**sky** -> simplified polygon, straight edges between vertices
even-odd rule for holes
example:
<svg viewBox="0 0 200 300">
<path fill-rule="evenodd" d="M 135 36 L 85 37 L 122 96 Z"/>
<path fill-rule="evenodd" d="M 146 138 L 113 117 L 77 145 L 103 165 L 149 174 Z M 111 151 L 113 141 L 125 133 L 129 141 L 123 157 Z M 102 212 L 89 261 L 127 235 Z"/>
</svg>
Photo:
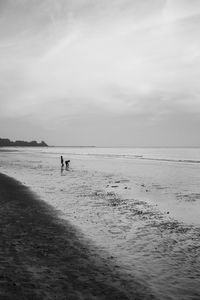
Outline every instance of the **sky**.
<svg viewBox="0 0 200 300">
<path fill-rule="evenodd" d="M 195 0 L 0 0 L 0 138 L 28 140 L 44 140 L 50 145 L 75 145 L 118 146 L 141 147 L 200 146 L 200 83 L 200 0 Z"/>
</svg>

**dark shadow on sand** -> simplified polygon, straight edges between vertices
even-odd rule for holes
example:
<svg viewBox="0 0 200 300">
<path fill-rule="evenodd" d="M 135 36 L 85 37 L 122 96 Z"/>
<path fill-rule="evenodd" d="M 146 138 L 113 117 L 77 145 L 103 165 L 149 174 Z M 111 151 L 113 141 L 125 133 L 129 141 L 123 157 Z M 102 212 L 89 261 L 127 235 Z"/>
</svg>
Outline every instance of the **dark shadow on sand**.
<svg viewBox="0 0 200 300">
<path fill-rule="evenodd" d="M 28 300 L 47 299 L 67 299 L 71 300 L 76 299 L 107 299 L 111 300 L 138 299 L 154 299 L 146 288 L 132 280 L 128 280 L 116 271 L 109 260 L 101 258 L 93 249 L 93 255 L 86 241 L 81 238 L 81 234 L 68 222 L 62 221 L 58 218 L 56 212 L 44 202 L 40 200 L 26 187 L 13 179 L 0 173 L 0 299 L 24 299 Z"/>
</svg>

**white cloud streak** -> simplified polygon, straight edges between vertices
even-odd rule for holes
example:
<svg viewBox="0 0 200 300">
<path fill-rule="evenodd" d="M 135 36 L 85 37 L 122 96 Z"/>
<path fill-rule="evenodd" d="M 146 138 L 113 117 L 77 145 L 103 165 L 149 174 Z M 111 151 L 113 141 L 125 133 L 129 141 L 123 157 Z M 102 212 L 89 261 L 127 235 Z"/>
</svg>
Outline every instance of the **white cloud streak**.
<svg viewBox="0 0 200 300">
<path fill-rule="evenodd" d="M 16 1 L 15 8 L 12 1 L 8 1 L 3 10 L 0 21 L 4 26 L 4 30 L 0 29 L 0 62 L 1 66 L 0 81 L 1 92 L 0 115 L 11 118 L 27 116 L 47 127 L 51 121 L 56 119 L 77 120 L 89 116 L 91 111 L 94 115 L 127 116 L 128 118 L 137 116 L 137 126 L 143 126 L 144 119 L 142 116 L 146 116 L 146 122 L 161 123 L 177 114 L 184 116 L 188 112 L 192 118 L 193 113 L 200 112 L 200 103 L 199 99 L 200 89 L 198 81 L 200 74 L 200 58 L 199 25 L 200 3 L 196 0 L 181 0 L 119 1 L 55 1 Z M 6 17 L 14 17 L 6 28 L 7 21 Z M 29 19 L 25 10 L 28 6 Z"/>
</svg>

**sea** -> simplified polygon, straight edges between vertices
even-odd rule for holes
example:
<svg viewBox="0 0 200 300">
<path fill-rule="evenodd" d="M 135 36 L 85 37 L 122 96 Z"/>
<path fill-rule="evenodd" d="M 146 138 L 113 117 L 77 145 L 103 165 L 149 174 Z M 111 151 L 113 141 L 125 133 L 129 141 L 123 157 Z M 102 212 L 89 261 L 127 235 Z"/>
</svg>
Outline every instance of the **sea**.
<svg viewBox="0 0 200 300">
<path fill-rule="evenodd" d="M 107 253 L 110 260 L 117 262 L 117 267 L 128 276 L 136 278 L 150 289 L 157 298 L 163 300 L 179 300 L 200 299 L 200 148 L 109 148 L 87 147 L 20 147 L 0 148 L 0 172 L 15 178 L 27 186 L 43 200 L 55 208 L 60 219 L 67 220 L 77 228 L 102 253 Z M 61 167 L 60 159 L 61 155 L 70 162 L 69 167 Z"/>
</svg>

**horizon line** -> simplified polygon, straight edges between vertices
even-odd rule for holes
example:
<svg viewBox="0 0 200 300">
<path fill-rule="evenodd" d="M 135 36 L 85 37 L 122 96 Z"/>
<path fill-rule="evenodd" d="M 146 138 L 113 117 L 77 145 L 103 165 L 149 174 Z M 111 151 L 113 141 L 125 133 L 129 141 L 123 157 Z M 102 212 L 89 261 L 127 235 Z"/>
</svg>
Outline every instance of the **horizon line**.
<svg viewBox="0 0 200 300">
<path fill-rule="evenodd" d="M 129 145 L 125 146 L 98 146 L 82 145 L 50 145 L 47 147 L 60 147 L 77 148 L 200 148 L 200 146 L 127 146 Z"/>
</svg>

